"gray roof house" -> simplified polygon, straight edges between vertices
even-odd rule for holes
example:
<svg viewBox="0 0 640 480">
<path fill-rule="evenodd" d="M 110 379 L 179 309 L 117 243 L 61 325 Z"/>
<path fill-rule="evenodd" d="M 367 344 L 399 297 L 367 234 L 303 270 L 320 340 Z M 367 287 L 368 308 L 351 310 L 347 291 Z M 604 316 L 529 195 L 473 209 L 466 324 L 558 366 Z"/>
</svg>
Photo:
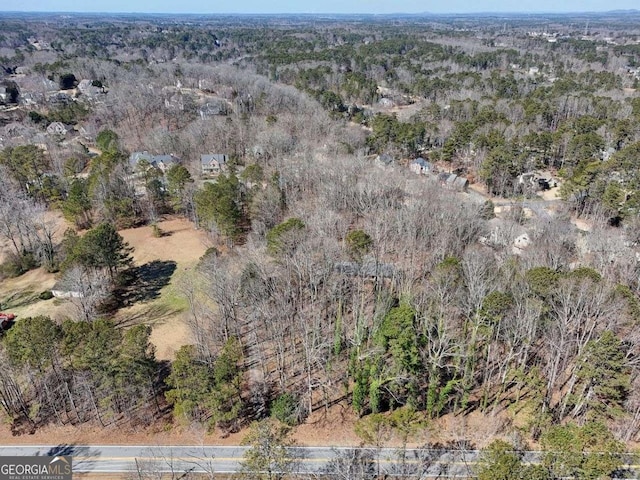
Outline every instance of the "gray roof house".
<svg viewBox="0 0 640 480">
<path fill-rule="evenodd" d="M 171 166 L 180 164 L 180 160 L 176 157 L 172 155 L 153 155 L 146 151 L 141 152 L 133 152 L 129 158 L 129 163 L 131 170 L 135 171 L 139 163 L 144 160 L 144 161 L 148 162 L 149 166 L 157 168 L 164 174 Z"/>
<path fill-rule="evenodd" d="M 467 178 L 451 173 L 442 172 L 438 175 L 438 179 L 443 186 L 449 189 L 462 192 L 466 192 L 468 188 L 469 183 Z"/>
<path fill-rule="evenodd" d="M 455 190 L 462 192 L 466 192 L 468 188 L 469 183 L 468 179 L 464 177 L 459 176 L 454 180 L 453 185 Z"/>
<path fill-rule="evenodd" d="M 94 96 L 99 94 L 103 92 L 103 88 L 94 86 L 92 80 L 87 79 L 83 79 L 78 83 L 77 89 L 83 94 L 89 96 Z"/>
<path fill-rule="evenodd" d="M 202 119 L 213 116 L 226 115 L 228 114 L 228 105 L 223 99 L 211 101 L 203 105 L 199 109 L 199 114 Z"/>
<path fill-rule="evenodd" d="M 152 165 L 158 168 L 163 174 L 167 172 L 172 166 L 180 164 L 180 160 L 176 157 L 172 155 L 156 155 L 153 160 Z"/>
<path fill-rule="evenodd" d="M 129 158 L 129 164 L 132 170 L 136 170 L 135 169 L 140 161 L 144 160 L 150 164 L 151 164 L 153 160 L 153 156 L 147 151 L 140 152 L 132 152 Z"/>
<path fill-rule="evenodd" d="M 202 154 L 201 157 L 201 171 L 203 175 L 213 175 L 219 173 L 225 169 L 228 161 L 228 156 L 225 154 Z"/>
<path fill-rule="evenodd" d="M 53 135 L 66 135 L 67 131 L 68 131 L 66 126 L 63 123 L 59 122 L 52 122 L 47 128 L 47 133 Z"/>
<path fill-rule="evenodd" d="M 417 174 L 430 174 L 433 170 L 433 165 L 420 156 L 412 162 L 409 166 L 411 171 Z"/>
</svg>

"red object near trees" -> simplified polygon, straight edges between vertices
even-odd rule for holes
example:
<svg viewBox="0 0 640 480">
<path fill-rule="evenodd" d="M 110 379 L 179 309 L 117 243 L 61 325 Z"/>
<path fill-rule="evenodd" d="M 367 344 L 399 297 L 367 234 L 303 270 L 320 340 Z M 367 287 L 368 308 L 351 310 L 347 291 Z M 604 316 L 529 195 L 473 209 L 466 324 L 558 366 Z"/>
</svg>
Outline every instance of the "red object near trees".
<svg viewBox="0 0 640 480">
<path fill-rule="evenodd" d="M 11 325 L 15 318 L 15 315 L 11 313 L 4 313 L 0 312 L 0 325 L 2 329 L 6 329 Z"/>
</svg>

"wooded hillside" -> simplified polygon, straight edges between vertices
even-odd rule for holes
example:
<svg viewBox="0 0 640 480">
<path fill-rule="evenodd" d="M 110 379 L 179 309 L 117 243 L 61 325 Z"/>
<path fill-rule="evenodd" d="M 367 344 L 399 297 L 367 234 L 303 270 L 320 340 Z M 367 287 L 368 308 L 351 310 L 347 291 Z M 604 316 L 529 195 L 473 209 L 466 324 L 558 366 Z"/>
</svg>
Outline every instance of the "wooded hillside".
<svg viewBox="0 0 640 480">
<path fill-rule="evenodd" d="M 131 427 L 166 422 L 176 426 L 198 424 L 212 431 L 234 432 L 270 415 L 293 428 L 317 411 L 343 405 L 359 417 L 356 430 L 366 443 L 374 443 L 382 425 L 405 443 L 439 418 L 480 412 L 500 424 L 498 435 L 551 450 L 565 448 L 558 436 L 594 435 L 614 456 L 640 439 L 640 339 L 638 183 L 639 121 L 637 15 L 592 17 L 585 33 L 581 17 L 438 18 L 344 18 L 312 22 L 305 18 L 221 19 L 56 17 L 55 21 L 17 15 L 0 16 L 0 84 L 5 88 L 0 115 L 0 308 L 11 303 L 2 296 L 2 280 L 40 267 L 59 276 L 60 299 L 74 305 L 74 318 L 18 318 L 0 340 L 0 405 L 16 434 L 52 423 Z M 178 288 L 193 339 L 169 363 L 156 360 L 148 324 L 125 328 L 112 320 L 119 310 L 146 299 L 136 293 L 144 274 L 118 229 L 152 224 L 155 237 L 164 235 L 157 222 L 171 215 L 183 216 L 208 235 L 208 250 L 194 269 L 182 274 Z M 59 211 L 72 227 L 62 233 L 50 213 Z M 494 444 L 488 455 L 503 461 L 509 446 Z M 556 458 L 545 467 L 548 475 L 563 475 Z M 168 284 L 176 267 L 162 270 Z"/>
</svg>

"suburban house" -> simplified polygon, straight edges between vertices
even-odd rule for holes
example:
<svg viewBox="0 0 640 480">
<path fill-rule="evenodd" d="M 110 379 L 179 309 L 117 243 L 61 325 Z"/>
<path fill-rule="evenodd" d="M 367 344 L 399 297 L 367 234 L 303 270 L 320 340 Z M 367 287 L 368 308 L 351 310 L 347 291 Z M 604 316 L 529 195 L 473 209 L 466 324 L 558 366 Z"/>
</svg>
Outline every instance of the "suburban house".
<svg viewBox="0 0 640 480">
<path fill-rule="evenodd" d="M 104 92 L 104 89 L 102 87 L 94 86 L 92 80 L 86 79 L 82 79 L 79 83 L 77 87 L 78 91 L 85 95 L 90 96 L 94 96 Z"/>
<path fill-rule="evenodd" d="M 201 157 L 201 171 L 203 175 L 213 175 L 217 174 L 226 169 L 226 167 L 228 160 L 228 156 L 225 154 L 202 154 Z"/>
<path fill-rule="evenodd" d="M 73 101 L 72 97 L 68 94 L 63 92 L 52 92 L 47 96 L 47 100 L 49 104 L 54 105 L 70 105 Z"/>
<path fill-rule="evenodd" d="M 553 180 L 538 172 L 527 172 L 518 176 L 518 188 L 524 193 L 528 193 L 543 190 L 548 190 L 553 187 L 557 186 L 557 183 Z"/>
<path fill-rule="evenodd" d="M 334 269 L 341 274 L 351 277 L 378 278 L 378 279 L 389 278 L 393 278 L 396 273 L 396 269 L 393 264 L 382 263 L 370 257 L 366 257 L 361 263 L 355 262 L 338 262 L 334 264 Z"/>
<path fill-rule="evenodd" d="M 152 165 L 159 169 L 164 175 L 172 166 L 180 164 L 180 160 L 176 157 L 172 155 L 156 155 L 153 160 Z"/>
<path fill-rule="evenodd" d="M 203 105 L 199 109 L 199 116 L 203 119 L 214 116 L 227 115 L 229 110 L 226 101 L 221 99 L 216 101 L 211 101 Z"/>
<path fill-rule="evenodd" d="M 59 122 L 52 122 L 47 128 L 47 133 L 53 135 L 66 135 L 67 131 L 68 131 L 66 126 L 63 123 Z"/>
<path fill-rule="evenodd" d="M 418 174 L 428 174 L 433 172 L 433 165 L 421 157 L 419 157 L 410 163 L 409 167 L 412 172 Z"/>
<path fill-rule="evenodd" d="M 506 221 L 502 218 L 497 217 L 488 221 L 488 235 L 479 237 L 478 241 L 482 244 L 494 248 L 510 247 L 513 255 L 521 255 L 532 243 L 532 239 L 530 235 L 522 226 Z"/>
<path fill-rule="evenodd" d="M 457 191 L 464 192 L 466 192 L 468 188 L 469 184 L 469 182 L 467 178 L 459 176 L 457 176 L 453 183 L 453 189 Z"/>
<path fill-rule="evenodd" d="M 154 167 L 160 170 L 164 174 L 174 165 L 180 164 L 180 160 L 176 157 L 172 155 L 153 155 L 146 151 L 141 152 L 133 152 L 129 158 L 129 163 L 131 170 L 135 172 L 138 168 L 138 164 L 143 160 L 147 162 L 150 167 Z"/>
<path fill-rule="evenodd" d="M 466 192 L 468 188 L 469 182 L 465 177 L 459 176 L 453 173 L 448 173 L 444 172 L 438 175 L 438 180 L 440 181 L 441 185 L 448 189 L 457 191 L 462 192 Z"/>
</svg>

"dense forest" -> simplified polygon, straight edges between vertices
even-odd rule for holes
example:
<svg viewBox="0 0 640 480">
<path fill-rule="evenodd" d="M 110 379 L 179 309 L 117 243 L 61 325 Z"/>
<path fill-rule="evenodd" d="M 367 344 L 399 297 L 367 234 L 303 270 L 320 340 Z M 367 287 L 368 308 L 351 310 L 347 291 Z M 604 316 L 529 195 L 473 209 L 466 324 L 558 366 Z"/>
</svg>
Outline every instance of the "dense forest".
<svg viewBox="0 0 640 480">
<path fill-rule="evenodd" d="M 38 268 L 55 273 L 75 309 L 74 318 L 18 317 L 0 339 L 0 406 L 16 435 L 52 424 L 131 428 L 164 422 L 173 426 L 198 424 L 210 431 L 236 432 L 270 416 L 293 428 L 314 413 L 343 405 L 358 417 L 354 427 L 365 444 L 378 445 L 385 436 L 403 444 L 442 417 L 479 413 L 498 422 L 497 440 L 488 448 L 478 478 L 605 478 L 621 466 L 621 454 L 640 440 L 640 305 L 639 256 L 640 54 L 638 13 L 596 16 L 418 17 L 135 17 L 4 15 L 0 17 L 0 305 L 4 301 L 2 281 Z M 119 230 L 148 224 L 161 237 L 159 222 L 168 216 L 182 216 L 208 235 L 209 249 L 181 285 L 192 342 L 179 348 L 171 362 L 156 359 L 150 325 L 122 326 L 113 321 L 114 312 L 135 301 L 139 271 Z M 528 445 L 550 452 L 541 466 L 526 466 L 514 451 Z M 453 189 L 441 174 L 464 178 L 465 189 Z M 412 167 L 418 157 L 428 171 L 417 176 Z M 220 171 L 204 171 L 207 153 Z M 55 218 L 69 226 L 62 236 Z M 498 477 L 495 468 L 513 469 Z"/>
</svg>

